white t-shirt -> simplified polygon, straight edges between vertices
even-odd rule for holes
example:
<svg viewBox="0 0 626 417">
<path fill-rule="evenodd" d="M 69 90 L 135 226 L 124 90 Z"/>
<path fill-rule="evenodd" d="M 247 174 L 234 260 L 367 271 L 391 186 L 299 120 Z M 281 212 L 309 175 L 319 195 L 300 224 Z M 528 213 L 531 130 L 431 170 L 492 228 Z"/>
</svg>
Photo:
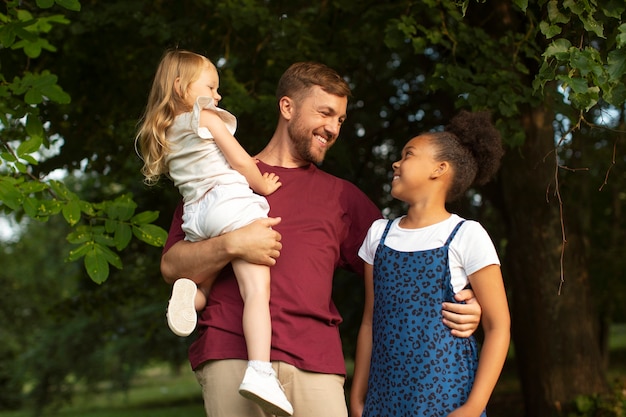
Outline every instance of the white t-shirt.
<svg viewBox="0 0 626 417">
<path fill-rule="evenodd" d="M 449 263 L 454 294 L 466 287 L 469 282 L 468 276 L 489 265 L 500 265 L 499 257 L 490 237 L 481 224 L 475 221 L 467 220 L 460 228 L 451 243 L 449 249 Z M 415 229 L 407 229 L 400 227 L 398 218 L 394 221 L 385 239 L 385 245 L 393 250 L 408 252 L 420 251 L 442 247 L 458 223 L 463 220 L 459 215 L 452 214 L 449 218 L 441 222 L 426 227 Z M 374 222 L 370 228 L 358 254 L 366 263 L 373 265 L 376 251 L 388 220 L 381 219 Z"/>
</svg>

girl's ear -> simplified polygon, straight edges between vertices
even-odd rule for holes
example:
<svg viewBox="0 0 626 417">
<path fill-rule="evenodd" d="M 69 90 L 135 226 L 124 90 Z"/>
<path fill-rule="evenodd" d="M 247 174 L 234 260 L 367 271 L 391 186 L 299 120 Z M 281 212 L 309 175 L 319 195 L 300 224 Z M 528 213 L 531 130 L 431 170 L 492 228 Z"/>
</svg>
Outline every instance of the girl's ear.
<svg viewBox="0 0 626 417">
<path fill-rule="evenodd" d="M 444 175 L 450 170 L 450 166 L 448 162 L 444 161 L 443 161 L 439 163 L 438 164 L 431 174 L 431 178 L 433 179 L 438 178 Z"/>
<path fill-rule="evenodd" d="M 180 77 L 178 77 L 175 79 L 174 88 L 175 92 L 182 98 L 184 98 L 183 92 L 182 91 Z"/>
<path fill-rule="evenodd" d="M 294 101 L 290 98 L 286 96 L 283 96 L 279 101 L 279 110 L 282 117 L 287 120 L 290 120 L 293 116 L 295 109 L 295 105 Z"/>
</svg>

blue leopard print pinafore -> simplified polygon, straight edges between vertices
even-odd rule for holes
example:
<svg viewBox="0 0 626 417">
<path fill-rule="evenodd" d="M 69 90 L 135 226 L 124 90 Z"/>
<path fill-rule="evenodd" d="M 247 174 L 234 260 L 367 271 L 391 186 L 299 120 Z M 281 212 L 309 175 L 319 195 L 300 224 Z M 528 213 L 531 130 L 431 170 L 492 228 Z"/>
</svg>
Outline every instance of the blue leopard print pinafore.
<svg viewBox="0 0 626 417">
<path fill-rule="evenodd" d="M 442 247 L 425 251 L 403 252 L 394 250 L 384 245 L 385 239 L 392 223 L 389 220 L 376 251 L 374 263 L 374 292 L 373 341 L 369 382 L 363 417 L 443 417 L 466 402 L 473 383 L 478 363 L 477 345 L 474 338 L 458 338 L 451 335 L 450 330 L 442 323 L 441 306 L 443 301 L 454 302 L 448 258 L 449 245 L 463 222 L 458 223 Z"/>
</svg>

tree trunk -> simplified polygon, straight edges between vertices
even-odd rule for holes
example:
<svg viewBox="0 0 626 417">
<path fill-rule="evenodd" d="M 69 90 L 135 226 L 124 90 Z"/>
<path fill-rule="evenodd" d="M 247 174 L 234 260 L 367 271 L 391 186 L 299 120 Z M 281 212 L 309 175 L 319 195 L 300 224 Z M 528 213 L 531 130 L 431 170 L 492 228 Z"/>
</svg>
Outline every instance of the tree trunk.
<svg viewBox="0 0 626 417">
<path fill-rule="evenodd" d="M 578 395 L 605 392 L 608 388 L 602 364 L 602 357 L 598 341 L 597 316 L 592 310 L 583 235 L 573 205 L 577 204 L 576 200 L 563 201 L 563 216 L 566 240 L 563 266 L 564 281 L 560 294 L 562 236 L 559 203 L 555 191 L 554 133 L 552 127 L 553 115 L 542 108 L 528 109 L 524 122 L 527 139 L 522 148 L 510 150 L 505 159 L 501 173 L 509 240 L 503 264 L 505 278 L 512 291 L 511 307 L 514 344 L 525 404 L 525 415 L 535 417 L 547 417 L 564 410 Z"/>
</svg>

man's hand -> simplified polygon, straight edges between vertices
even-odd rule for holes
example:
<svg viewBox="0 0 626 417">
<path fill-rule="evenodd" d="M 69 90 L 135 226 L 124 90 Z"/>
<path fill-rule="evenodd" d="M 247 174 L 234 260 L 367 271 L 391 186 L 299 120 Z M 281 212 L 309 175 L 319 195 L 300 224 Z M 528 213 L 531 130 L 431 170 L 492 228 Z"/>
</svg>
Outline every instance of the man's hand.
<svg viewBox="0 0 626 417">
<path fill-rule="evenodd" d="M 480 305 L 476 299 L 472 290 L 467 289 L 461 291 L 455 295 L 455 299 L 460 302 L 465 301 L 465 304 L 460 304 L 444 302 L 442 306 L 443 323 L 451 329 L 452 335 L 465 338 L 471 336 L 476 330 L 480 322 L 481 314 L 482 310 Z"/>
<path fill-rule="evenodd" d="M 250 263 L 254 263 L 273 266 L 280 255 L 282 246 L 280 242 L 281 234 L 271 228 L 281 222 L 279 218 L 269 218 L 258 220 L 244 227 L 216 237 L 195 242 L 180 240 L 173 244 L 161 257 L 161 272 L 165 281 L 172 284 L 177 278 L 184 277 L 191 279 L 198 284 L 210 280 L 214 280 L 223 268 L 234 259 L 241 258 Z"/>
<path fill-rule="evenodd" d="M 276 258 L 280 257 L 280 252 L 282 248 L 281 235 L 275 230 L 271 228 L 280 223 L 281 218 L 269 218 L 258 220 L 244 227 L 229 233 L 228 251 L 235 258 L 240 258 L 250 263 L 272 266 L 276 263 Z"/>
</svg>

